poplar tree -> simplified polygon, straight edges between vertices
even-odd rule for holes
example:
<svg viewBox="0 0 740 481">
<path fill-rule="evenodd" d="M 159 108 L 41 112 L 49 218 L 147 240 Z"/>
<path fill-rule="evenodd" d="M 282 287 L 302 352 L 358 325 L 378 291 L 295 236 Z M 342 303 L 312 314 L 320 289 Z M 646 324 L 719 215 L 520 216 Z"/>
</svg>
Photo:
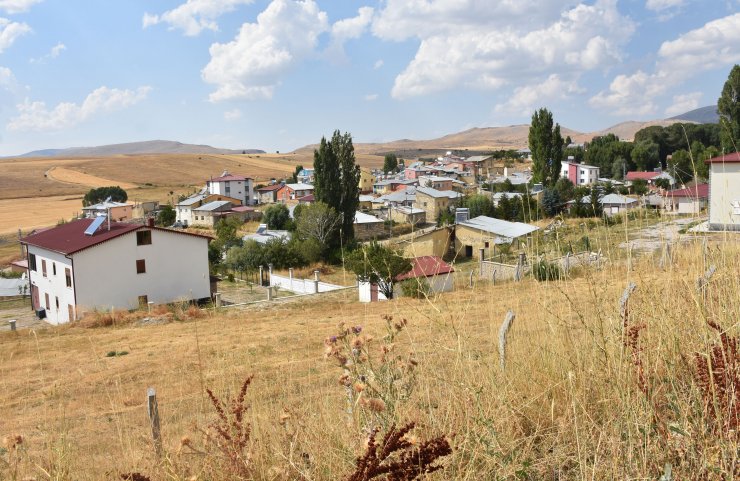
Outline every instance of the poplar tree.
<svg viewBox="0 0 740 481">
<path fill-rule="evenodd" d="M 740 65 L 735 64 L 732 69 L 723 87 L 722 93 L 718 100 L 717 110 L 720 118 L 721 138 L 722 147 L 725 153 L 731 153 L 737 151 L 740 144 Z"/>
<path fill-rule="evenodd" d="M 533 114 L 529 132 L 528 141 L 533 160 L 533 179 L 535 183 L 541 183 L 545 186 L 553 186 L 560 176 L 561 164 L 563 155 L 564 141 L 561 135 L 559 123 L 553 124 L 553 117 L 551 112 L 545 108 L 541 108 Z"/>
</svg>

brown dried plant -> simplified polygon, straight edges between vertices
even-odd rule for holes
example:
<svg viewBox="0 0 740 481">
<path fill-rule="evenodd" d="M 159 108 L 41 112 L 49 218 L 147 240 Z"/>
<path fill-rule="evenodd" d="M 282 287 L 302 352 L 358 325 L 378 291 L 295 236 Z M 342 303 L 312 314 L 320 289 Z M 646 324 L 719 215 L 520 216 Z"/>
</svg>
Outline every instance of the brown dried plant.
<svg viewBox="0 0 740 481">
<path fill-rule="evenodd" d="M 719 333 L 720 337 L 719 343 L 714 343 L 708 355 L 704 355 L 700 353 L 695 353 L 696 375 L 696 380 L 701 392 L 704 402 L 705 411 L 709 419 L 714 423 L 714 427 L 719 429 L 725 434 L 734 433 L 735 437 L 740 435 L 740 359 L 739 338 L 730 336 L 716 323 L 708 318 L 707 322 L 710 327 Z"/>
<path fill-rule="evenodd" d="M 416 424 L 411 422 L 397 430 L 395 424 L 388 430 L 380 444 L 375 441 L 380 428 L 373 429 L 368 440 L 366 451 L 362 456 L 357 458 L 355 471 L 345 479 L 349 481 L 366 481 L 384 476 L 386 481 L 408 481 L 416 479 L 420 476 L 440 470 L 444 466 L 434 463 L 439 459 L 452 453 L 452 449 L 445 436 L 440 436 L 421 442 L 408 435 Z"/>
<path fill-rule="evenodd" d="M 225 404 L 215 395 L 211 389 L 205 389 L 212 403 L 217 414 L 218 419 L 209 425 L 216 434 L 206 433 L 207 437 L 213 441 L 226 459 L 226 468 L 238 479 L 250 477 L 252 470 L 249 452 L 249 444 L 251 432 L 251 424 L 245 420 L 245 414 L 249 406 L 245 404 L 246 394 L 254 375 L 250 375 L 245 380 L 237 397 L 231 401 L 228 412 Z"/>
</svg>

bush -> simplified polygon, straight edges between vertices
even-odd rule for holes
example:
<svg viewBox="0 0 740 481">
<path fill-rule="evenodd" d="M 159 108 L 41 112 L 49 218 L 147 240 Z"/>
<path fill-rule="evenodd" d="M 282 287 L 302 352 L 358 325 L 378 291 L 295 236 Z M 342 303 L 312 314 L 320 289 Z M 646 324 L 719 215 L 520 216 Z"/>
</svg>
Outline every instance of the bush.
<svg viewBox="0 0 740 481">
<path fill-rule="evenodd" d="M 431 293 L 431 288 L 429 284 L 426 279 L 408 279 L 403 281 L 400 285 L 404 296 L 408 297 L 417 298 L 423 298 L 428 297 Z"/>
<path fill-rule="evenodd" d="M 552 263 L 543 259 L 535 262 L 532 267 L 532 274 L 539 282 L 548 281 L 553 281 L 562 279 L 564 277 L 562 270 L 558 264 Z"/>
</svg>

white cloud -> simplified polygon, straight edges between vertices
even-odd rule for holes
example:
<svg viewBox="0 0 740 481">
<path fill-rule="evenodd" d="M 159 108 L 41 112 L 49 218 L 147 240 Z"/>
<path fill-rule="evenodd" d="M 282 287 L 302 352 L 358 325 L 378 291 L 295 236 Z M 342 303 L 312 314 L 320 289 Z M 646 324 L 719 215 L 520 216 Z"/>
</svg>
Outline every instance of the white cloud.
<svg viewBox="0 0 740 481">
<path fill-rule="evenodd" d="M 15 42 L 17 38 L 30 32 L 33 30 L 25 23 L 13 22 L 5 18 L 0 18 L 0 53 L 1 53 L 11 46 Z"/>
<path fill-rule="evenodd" d="M 0 0 L 0 9 L 10 14 L 22 13 L 28 10 L 35 4 L 42 2 L 44 0 Z"/>
<path fill-rule="evenodd" d="M 228 121 L 239 120 L 242 116 L 242 112 L 237 108 L 224 112 L 224 119 Z"/>
<path fill-rule="evenodd" d="M 378 99 L 379 97 L 380 96 L 376 93 L 372 94 L 368 94 L 364 96 L 365 101 L 374 101 Z"/>
<path fill-rule="evenodd" d="M 90 93 L 84 100 L 81 105 L 69 102 L 64 102 L 59 104 L 51 110 L 47 108 L 45 103 L 40 101 L 31 102 L 27 98 L 23 104 L 17 105 L 19 115 L 11 119 L 7 126 L 9 131 L 37 131 L 60 130 L 74 126 L 100 113 L 110 112 L 127 108 L 140 102 L 146 98 L 152 87 L 146 86 L 140 87 L 134 91 L 128 90 L 113 89 L 103 86 Z"/>
<path fill-rule="evenodd" d="M 388 0 L 384 9 L 378 13 L 372 27 L 374 35 L 386 40 L 404 40 L 415 35 L 421 42 L 414 59 L 396 78 L 392 91 L 394 98 L 403 98 L 462 87 L 496 89 L 511 83 L 528 83 L 547 74 L 576 75 L 585 71 L 608 67 L 622 58 L 621 49 L 631 36 L 635 28 L 632 21 L 618 12 L 615 0 L 597 0 L 593 5 L 581 4 L 573 5 L 573 0 L 555 0 L 544 3 L 538 0 L 503 1 L 494 3 L 482 0 Z"/>
<path fill-rule="evenodd" d="M 654 11 L 658 12 L 669 9 L 683 6 L 685 4 L 685 0 L 647 0 L 646 4 L 646 8 Z"/>
<path fill-rule="evenodd" d="M 737 47 L 740 43 L 740 13 L 711 21 L 699 28 L 680 35 L 676 40 L 663 42 L 659 50 L 655 70 L 652 74 L 639 71 L 631 75 L 618 75 L 611 84 L 608 91 L 602 91 L 588 101 L 592 106 L 606 109 L 618 115 L 644 115 L 656 112 L 656 97 L 681 84 L 686 80 L 705 71 L 727 66 L 740 62 L 740 51 Z"/>
<path fill-rule="evenodd" d="M 142 19 L 142 27 L 146 28 L 161 23 L 167 23 L 170 29 L 180 29 L 188 36 L 197 36 L 205 29 L 214 31 L 218 30 L 217 18 L 226 13 L 233 11 L 240 5 L 250 4 L 254 0 L 187 0 L 186 2 L 171 10 L 165 12 L 160 15 L 145 13 Z"/>
<path fill-rule="evenodd" d="M 317 45 L 320 34 L 329 31 L 328 17 L 313 0 L 307 0 L 299 2 L 288 0 L 273 0 L 265 10 L 258 15 L 256 23 L 244 23 L 235 39 L 228 43 L 213 43 L 210 48 L 211 59 L 201 72 L 204 81 L 216 85 L 216 89 L 209 97 L 211 101 L 218 101 L 239 98 L 247 99 L 262 98 L 271 98 L 275 87 L 279 84 L 281 76 L 297 64 L 313 54 Z"/>
<path fill-rule="evenodd" d="M 516 88 L 513 93 L 512 97 L 502 104 L 498 104 L 495 108 L 495 112 L 508 112 L 524 116 L 530 115 L 532 111 L 541 106 L 548 101 L 566 98 L 570 95 L 576 93 L 584 93 L 583 89 L 579 87 L 576 81 L 569 81 L 563 80 L 556 74 L 552 74 L 545 81 L 529 85 Z"/>
<path fill-rule="evenodd" d="M 67 49 L 63 43 L 60 42 L 53 46 L 47 54 L 35 59 L 30 59 L 30 63 L 43 63 L 47 60 L 57 58 L 63 51 Z"/>
<path fill-rule="evenodd" d="M 373 68 L 377 70 L 378 69 L 379 69 L 384 65 L 384 61 L 382 59 L 378 59 L 374 64 Z"/>
<path fill-rule="evenodd" d="M 357 39 L 366 31 L 372 20 L 374 12 L 373 7 L 359 7 L 358 16 L 340 20 L 334 23 L 331 28 L 331 35 L 332 39 L 327 51 L 330 58 L 342 60 L 345 56 L 343 46 L 346 41 L 352 39 Z"/>
<path fill-rule="evenodd" d="M 681 114 L 699 108 L 699 101 L 703 95 L 700 91 L 687 94 L 673 96 L 673 103 L 665 111 L 665 115 L 669 117 Z"/>
</svg>

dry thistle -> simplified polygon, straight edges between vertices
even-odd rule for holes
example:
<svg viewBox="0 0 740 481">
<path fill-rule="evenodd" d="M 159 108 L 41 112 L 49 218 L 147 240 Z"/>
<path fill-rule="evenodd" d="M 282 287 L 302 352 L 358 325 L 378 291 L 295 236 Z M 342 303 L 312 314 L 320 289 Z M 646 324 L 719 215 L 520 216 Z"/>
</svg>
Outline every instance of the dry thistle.
<svg viewBox="0 0 740 481">
<path fill-rule="evenodd" d="M 377 445 L 376 438 L 379 428 L 375 428 L 370 434 L 364 455 L 356 459 L 356 469 L 345 481 L 367 481 L 382 476 L 388 481 L 410 481 L 416 479 L 420 476 L 440 470 L 442 466 L 434 463 L 440 458 L 452 454 L 452 449 L 444 436 L 439 436 L 427 441 L 419 442 L 415 437 L 407 435 L 416 424 L 412 422 L 399 429 L 394 425 L 388 430 L 381 443 Z"/>
<path fill-rule="evenodd" d="M 126 473 L 121 475 L 121 479 L 125 481 L 151 481 L 151 478 L 147 476 L 137 472 L 132 472 L 134 473 Z"/>
</svg>

